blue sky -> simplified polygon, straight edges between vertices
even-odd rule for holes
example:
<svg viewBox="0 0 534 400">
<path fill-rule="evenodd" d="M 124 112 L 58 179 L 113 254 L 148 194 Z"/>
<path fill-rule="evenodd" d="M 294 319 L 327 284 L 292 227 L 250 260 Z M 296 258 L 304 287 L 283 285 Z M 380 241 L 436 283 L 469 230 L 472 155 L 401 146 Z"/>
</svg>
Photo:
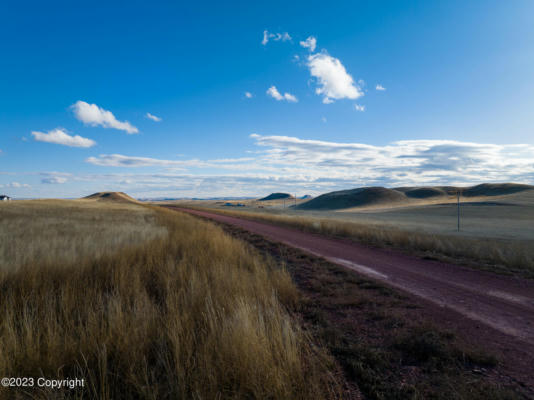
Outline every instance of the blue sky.
<svg viewBox="0 0 534 400">
<path fill-rule="evenodd" d="M 0 191 L 15 197 L 76 197 L 104 190 L 123 190 L 137 197 L 190 197 L 263 195 L 276 190 L 316 194 L 332 190 L 369 185 L 399 186 L 403 185 L 468 184 L 490 181 L 534 182 L 534 2 L 528 1 L 411 1 L 287 2 L 252 3 L 192 2 L 26 2 L 4 1 L 0 8 Z"/>
</svg>

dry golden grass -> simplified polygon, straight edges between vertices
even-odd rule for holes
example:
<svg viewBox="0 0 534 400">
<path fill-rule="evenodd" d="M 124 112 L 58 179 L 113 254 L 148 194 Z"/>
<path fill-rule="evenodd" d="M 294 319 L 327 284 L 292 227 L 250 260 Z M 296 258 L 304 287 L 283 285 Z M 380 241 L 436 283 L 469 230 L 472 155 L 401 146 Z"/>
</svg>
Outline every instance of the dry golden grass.
<svg viewBox="0 0 534 400">
<path fill-rule="evenodd" d="M 73 263 L 86 258 L 97 258 L 126 247 L 166 236 L 166 228 L 156 223 L 155 211 L 134 205 L 123 205 L 110 202 L 101 202 L 81 200 L 33 200 L 0 203 L 0 268 L 17 268 L 25 264 L 33 265 L 37 260 L 41 264 Z"/>
<path fill-rule="evenodd" d="M 534 278 L 534 248 L 532 240 L 508 240 L 474 237 L 457 236 L 405 230 L 387 226 L 374 225 L 348 221 L 341 221 L 336 219 L 301 216 L 276 215 L 265 213 L 242 211 L 231 211 L 209 208 L 209 210 L 219 213 L 278 224 L 329 236 L 350 238 L 356 241 L 380 247 L 389 246 L 416 252 L 424 256 L 441 259 L 448 261 L 466 263 L 473 267 L 506 274 L 516 274 L 523 277 Z M 205 210 L 207 208 L 191 207 Z"/>
<path fill-rule="evenodd" d="M 114 220 L 114 234 L 124 234 L 126 239 L 116 239 L 117 252 L 107 251 L 94 258 L 88 251 L 75 260 L 61 255 L 62 249 L 54 244 L 49 248 L 56 252 L 45 260 L 16 257 L 27 260 L 16 268 L 0 268 L 0 297 L 4 312 L 0 316 L 0 370 L 4 376 L 26 376 L 56 378 L 86 378 L 86 388 L 53 392 L 31 390 L 33 398 L 132 398 L 235 399 L 239 398 L 278 399 L 317 399 L 338 397 L 339 391 L 331 372 L 331 361 L 320 348 L 315 347 L 287 310 L 298 303 L 298 293 L 286 271 L 263 259 L 239 241 L 225 234 L 216 226 L 177 212 L 128 206 L 128 215 Z M 87 214 L 60 204 L 69 209 L 67 220 L 84 234 L 90 229 L 92 212 L 107 213 L 100 206 L 85 205 Z M 131 227 L 141 222 L 155 232 L 135 243 L 130 240 Z M 11 388 L 2 388 L 0 398 L 12 398 L 22 394 Z M 46 228 L 45 222 L 28 217 L 24 224 L 30 232 L 33 221 Z M 125 208 L 110 206 L 114 215 L 120 215 Z M 109 221 L 96 219 L 93 226 L 97 229 Z M 35 206 L 45 213 L 46 208 L 40 204 Z M 15 248 L 22 252 L 24 246 L 19 243 Z M 69 231 L 72 236 L 79 231 L 75 228 Z M 124 231 L 117 228 L 124 223 Z"/>
</svg>

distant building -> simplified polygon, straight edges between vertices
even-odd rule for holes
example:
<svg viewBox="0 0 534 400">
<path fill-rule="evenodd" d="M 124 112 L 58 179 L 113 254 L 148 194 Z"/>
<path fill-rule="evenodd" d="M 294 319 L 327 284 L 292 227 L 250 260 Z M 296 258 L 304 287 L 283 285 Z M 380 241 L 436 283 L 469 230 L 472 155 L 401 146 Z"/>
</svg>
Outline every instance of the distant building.
<svg viewBox="0 0 534 400">
<path fill-rule="evenodd" d="M 5 195 L 0 195 L 0 201 L 10 201 L 11 199 L 11 198 Z"/>
</svg>

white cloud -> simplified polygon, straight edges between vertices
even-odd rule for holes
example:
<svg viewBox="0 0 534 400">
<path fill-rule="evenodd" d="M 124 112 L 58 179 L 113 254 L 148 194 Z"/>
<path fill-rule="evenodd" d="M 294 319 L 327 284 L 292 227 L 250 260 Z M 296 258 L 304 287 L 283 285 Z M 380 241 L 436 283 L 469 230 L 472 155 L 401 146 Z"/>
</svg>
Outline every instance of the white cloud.
<svg viewBox="0 0 534 400">
<path fill-rule="evenodd" d="M 333 57 L 325 53 L 320 53 L 309 56 L 307 65 L 312 76 L 316 78 L 319 86 L 316 90 L 316 94 L 323 96 L 323 103 L 327 104 L 340 99 L 356 99 L 364 95 L 360 87 L 356 85 L 351 75 L 347 73 L 345 68 L 339 59 Z"/>
<path fill-rule="evenodd" d="M 376 86 L 376 90 L 379 91 L 386 91 L 386 88 L 380 84 L 377 84 Z"/>
<path fill-rule="evenodd" d="M 77 119 L 90 126 L 101 126 L 105 128 L 112 128 L 125 131 L 129 134 L 134 134 L 139 132 L 138 129 L 127 121 L 118 121 L 112 113 L 102 108 L 95 104 L 89 104 L 83 101 L 78 101 L 71 106 Z"/>
<path fill-rule="evenodd" d="M 365 105 L 355 104 L 354 106 L 357 111 L 364 112 L 366 109 Z"/>
<path fill-rule="evenodd" d="M 312 52 L 316 51 L 315 50 L 317 41 L 315 37 L 311 36 L 304 41 L 301 41 L 299 42 L 302 47 L 307 48 Z"/>
<path fill-rule="evenodd" d="M 323 116 L 321 119 L 323 123 L 326 123 L 327 122 L 327 118 Z"/>
<path fill-rule="evenodd" d="M 272 97 L 278 101 L 282 101 L 283 100 L 290 102 L 297 102 L 298 100 L 295 96 L 287 92 L 282 95 L 273 84 L 266 92 L 268 95 Z"/>
<path fill-rule="evenodd" d="M 161 118 L 156 116 L 148 112 L 147 112 L 145 116 L 146 116 L 146 118 L 150 119 L 156 122 L 159 122 L 163 119 Z"/>
<path fill-rule="evenodd" d="M 67 182 L 70 177 L 72 177 L 72 174 L 68 173 L 60 172 L 43 172 L 39 174 L 42 176 L 41 181 L 41 183 L 46 184 L 63 184 Z"/>
<path fill-rule="evenodd" d="M 246 157 L 199 160 L 200 159 L 174 160 L 114 154 L 88 158 L 86 162 L 103 166 L 104 172 L 112 167 L 149 167 L 157 169 L 151 173 L 123 172 L 79 175 L 75 176 L 57 172 L 40 173 L 43 183 L 58 183 L 68 180 L 62 185 L 39 185 L 31 191 L 33 196 L 79 196 L 80 186 L 85 191 L 114 190 L 118 187 L 137 197 L 182 197 L 255 196 L 277 191 L 318 194 L 330 191 L 365 186 L 382 186 L 391 187 L 425 185 L 470 185 L 485 182 L 503 182 L 534 183 L 534 145 L 520 144 L 493 144 L 443 140 L 418 140 L 398 141 L 378 146 L 355 142 L 344 143 L 331 141 L 310 140 L 287 136 L 266 136 L 255 134 L 250 135 L 257 148 L 246 152 Z M 25 174 L 8 173 L 16 176 Z"/>
<path fill-rule="evenodd" d="M 96 157 L 90 157 L 86 159 L 86 162 L 99 166 L 118 167 L 147 167 L 154 166 L 178 168 L 191 167 L 204 167 L 208 165 L 206 162 L 198 160 L 170 160 L 133 156 L 127 156 L 119 154 L 103 154 Z"/>
<path fill-rule="evenodd" d="M 266 45 L 269 41 L 269 40 L 278 41 L 287 41 L 292 39 L 290 35 L 286 32 L 282 33 L 271 33 L 267 30 L 264 30 L 263 34 L 262 45 Z"/>
<path fill-rule="evenodd" d="M 129 156 L 118 154 L 103 154 L 96 157 L 89 157 L 85 161 L 94 165 L 112 167 L 152 167 L 156 166 L 174 169 L 197 168 L 209 168 L 238 169 L 242 168 L 244 162 L 254 161 L 253 158 L 248 157 L 221 159 L 205 160 L 192 159 L 188 160 L 171 160 L 151 158 L 147 157 Z"/>
<path fill-rule="evenodd" d="M 514 181 L 528 183 L 534 182 L 534 162 L 532 158 L 534 145 L 501 145 L 442 140 L 417 140 L 393 142 L 384 146 L 375 146 L 359 143 L 341 143 L 303 139 L 283 136 L 263 136 L 255 134 L 250 136 L 255 139 L 258 145 L 267 148 L 260 160 L 262 164 L 276 166 L 280 175 L 306 178 L 315 182 L 340 181 L 339 188 L 363 185 L 395 186 L 435 184 L 440 185 L 448 184 Z"/>
<path fill-rule="evenodd" d="M 30 186 L 31 185 L 17 182 L 11 182 L 11 183 L 4 185 L 0 185 L 0 187 L 16 189 L 23 188 L 30 188 Z"/>
<path fill-rule="evenodd" d="M 112 154 L 108 155 L 104 154 L 97 157 L 90 157 L 86 159 L 86 162 L 100 166 L 123 167 L 136 167 L 159 166 L 182 166 L 184 162 L 182 161 L 165 160 L 145 157 L 128 156 L 117 154 Z"/>
<path fill-rule="evenodd" d="M 57 144 L 73 147 L 81 147 L 86 148 L 94 146 L 96 142 L 90 139 L 82 137 L 78 135 L 72 136 L 66 133 L 65 129 L 57 128 L 46 133 L 36 131 L 32 131 L 31 133 L 35 140 L 38 141 Z"/>
<path fill-rule="evenodd" d="M 63 177 L 59 177 L 55 176 L 57 177 L 53 177 L 43 178 L 41 179 L 41 183 L 46 184 L 63 184 L 67 182 L 67 178 Z"/>
<path fill-rule="evenodd" d="M 245 91 L 245 97 L 250 99 L 251 98 L 253 97 L 253 94 L 247 91 L 246 93 Z"/>
<path fill-rule="evenodd" d="M 169 174 L 152 174 L 143 184 L 152 187 L 158 186 L 177 189 L 181 186 L 195 195 L 256 194 L 258 190 L 298 188 L 303 191 L 316 193 L 360 186 L 390 186 L 466 184 L 509 181 L 528 183 L 534 182 L 534 145 L 497 145 L 444 140 L 418 140 L 393 142 L 382 146 L 377 146 L 360 143 L 344 143 L 303 139 L 285 136 L 265 136 L 254 134 L 250 136 L 259 147 L 258 151 L 250 152 L 250 157 L 213 160 L 169 160 L 127 156 L 116 154 L 88 158 L 86 162 L 108 167 L 163 167 L 166 171 L 183 170 L 179 178 L 169 178 Z M 193 182 L 203 182 L 207 185 L 200 187 Z M 139 180 L 130 178 L 137 185 L 142 185 Z"/>
</svg>

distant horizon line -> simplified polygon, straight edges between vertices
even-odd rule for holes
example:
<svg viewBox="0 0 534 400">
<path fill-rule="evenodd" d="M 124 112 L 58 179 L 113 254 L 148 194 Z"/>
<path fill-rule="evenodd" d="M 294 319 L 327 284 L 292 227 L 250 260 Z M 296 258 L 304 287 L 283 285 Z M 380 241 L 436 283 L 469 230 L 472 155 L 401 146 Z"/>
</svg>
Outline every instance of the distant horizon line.
<svg viewBox="0 0 534 400">
<path fill-rule="evenodd" d="M 293 195 L 294 193 L 281 191 L 279 192 L 272 192 L 266 195 L 266 194 L 254 196 L 212 196 L 208 197 L 190 196 L 181 196 L 177 197 L 165 196 L 159 196 L 151 197 L 141 196 L 137 197 L 132 195 L 133 198 L 139 201 L 155 201 L 192 200 L 246 200 L 259 198 L 271 195 L 271 194 L 278 193 Z M 320 195 L 328 193 L 365 188 L 382 188 L 396 190 L 394 189 L 417 188 L 460 188 L 462 189 L 485 185 L 507 185 L 528 186 L 534 189 L 534 185 L 530 184 L 511 182 L 485 182 L 477 184 L 464 186 L 452 185 L 443 185 L 399 186 L 392 187 L 384 186 L 360 186 L 344 189 L 333 190 L 321 193 Z M 8 197 L 12 200 L 50 200 L 54 199 L 61 200 L 71 200 L 82 199 L 97 193 L 117 193 L 119 192 L 126 193 L 121 191 L 104 191 L 100 192 L 94 192 L 88 195 L 83 195 L 79 197 L 13 197 L 4 193 L 0 194 Z M 300 196 L 310 196 L 308 193 Z"/>
</svg>

